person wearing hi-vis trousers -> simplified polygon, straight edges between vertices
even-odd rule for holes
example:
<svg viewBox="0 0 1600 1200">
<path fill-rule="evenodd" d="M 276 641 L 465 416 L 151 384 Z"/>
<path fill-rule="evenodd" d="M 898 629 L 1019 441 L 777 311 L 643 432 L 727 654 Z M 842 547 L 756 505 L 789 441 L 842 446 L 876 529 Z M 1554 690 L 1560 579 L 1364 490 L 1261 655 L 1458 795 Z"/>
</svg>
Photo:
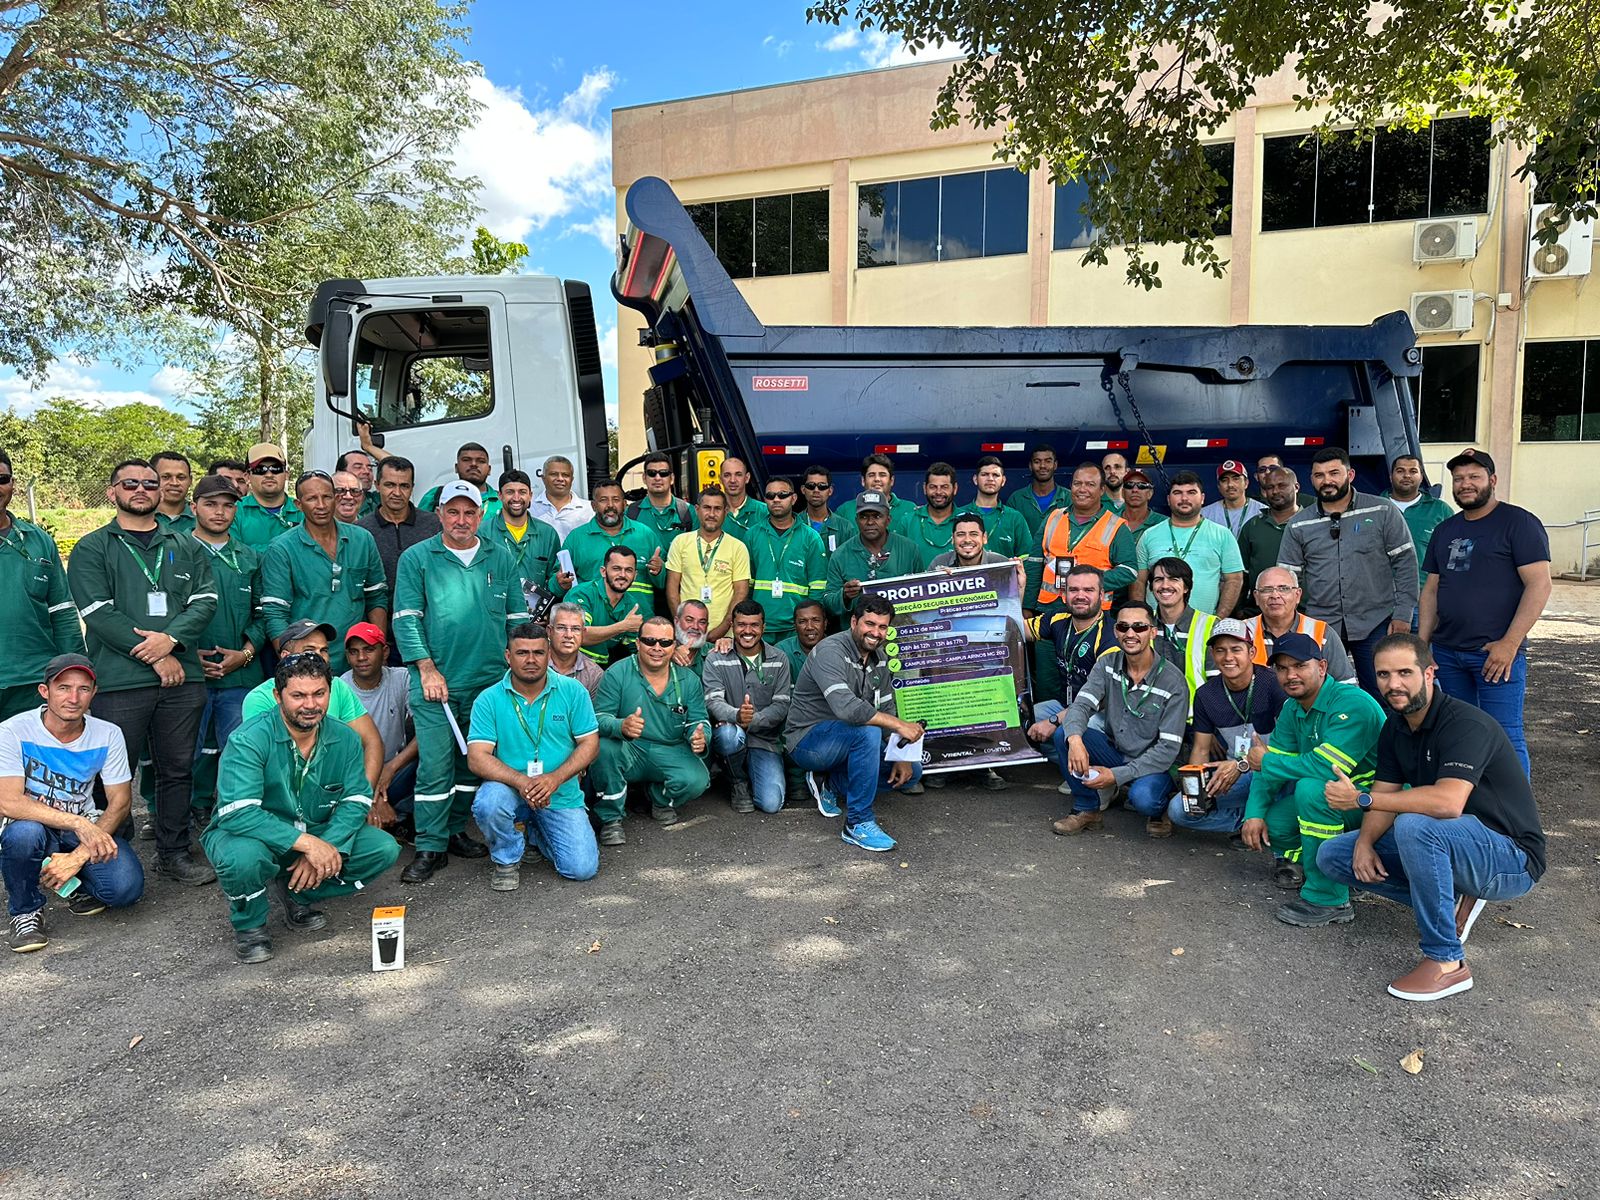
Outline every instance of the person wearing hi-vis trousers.
<svg viewBox="0 0 1600 1200">
<path fill-rule="evenodd" d="M 1303 928 L 1346 923 L 1355 918 L 1347 887 L 1329 878 L 1317 865 L 1317 853 L 1323 843 L 1359 825 L 1361 814 L 1339 811 L 1328 805 L 1324 787 L 1341 773 L 1364 787 L 1372 783 L 1379 734 L 1387 718 L 1376 700 L 1358 686 L 1329 679 L 1323 649 L 1310 635 L 1292 632 L 1277 637 L 1270 663 L 1289 699 L 1279 715 L 1268 746 L 1258 740 L 1246 757 L 1253 777 L 1240 832 L 1241 841 L 1251 850 L 1269 849 L 1280 858 L 1276 877 L 1281 886 L 1295 875 L 1302 879 L 1298 897 L 1277 909 L 1278 920 Z"/>
<path fill-rule="evenodd" d="M 475 698 L 498 677 L 508 630 L 529 619 L 517 567 L 506 550 L 479 537 L 480 497 L 474 485 L 459 479 L 444 486 L 439 495 L 440 534 L 403 552 L 397 567 L 394 633 L 411 674 L 409 701 L 418 747 L 418 767 L 414 796 L 415 855 L 402 874 L 404 883 L 422 883 L 448 864 L 448 854 L 474 859 L 487 855 L 487 847 L 464 832 L 477 785 L 467 766 L 463 743 Z"/>
<path fill-rule="evenodd" d="M 677 823 L 682 807 L 705 792 L 710 778 L 704 760 L 710 727 L 701 680 L 689 669 L 671 662 L 676 641 L 672 622 L 663 617 L 648 617 L 639 628 L 637 654 L 610 667 L 603 676 L 594 704 L 601 738 L 598 755 L 590 776 L 597 798 L 594 812 L 601 823 L 599 840 L 602 845 L 625 844 L 623 824 L 628 783 L 649 781 L 653 819 L 664 826 Z"/>
<path fill-rule="evenodd" d="M 359 737 L 344 724 L 326 719 L 332 679 L 328 663 L 318 655 L 291 655 L 279 663 L 273 683 L 277 709 L 243 725 L 229 740 L 219 762 L 217 806 L 201 842 L 229 904 L 237 957 L 246 964 L 272 958 L 268 890 L 276 892 L 289 928 L 309 932 L 325 927 L 328 918 L 309 904 L 360 890 L 397 861 L 399 843 L 367 821 L 372 799 Z"/>
</svg>

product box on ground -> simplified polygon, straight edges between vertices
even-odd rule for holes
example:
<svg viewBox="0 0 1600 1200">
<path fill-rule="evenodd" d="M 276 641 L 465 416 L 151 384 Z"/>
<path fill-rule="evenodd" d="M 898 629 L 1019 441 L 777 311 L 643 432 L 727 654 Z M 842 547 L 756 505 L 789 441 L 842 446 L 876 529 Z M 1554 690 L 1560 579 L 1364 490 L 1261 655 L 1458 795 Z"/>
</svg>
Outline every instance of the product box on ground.
<svg viewBox="0 0 1600 1200">
<path fill-rule="evenodd" d="M 372 971 L 400 970 L 405 964 L 404 926 L 405 906 L 374 908 L 372 920 Z"/>
</svg>

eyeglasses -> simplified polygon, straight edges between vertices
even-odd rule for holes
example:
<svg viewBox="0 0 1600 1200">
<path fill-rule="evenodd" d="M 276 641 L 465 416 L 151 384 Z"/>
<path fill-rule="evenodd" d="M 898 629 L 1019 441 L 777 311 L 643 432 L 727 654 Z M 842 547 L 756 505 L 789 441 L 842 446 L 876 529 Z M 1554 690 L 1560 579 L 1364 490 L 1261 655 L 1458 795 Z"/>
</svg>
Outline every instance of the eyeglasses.
<svg viewBox="0 0 1600 1200">
<path fill-rule="evenodd" d="M 1255 594 L 1259 596 L 1278 596 L 1291 594 L 1298 589 L 1294 587 L 1285 585 L 1275 585 L 1277 586 L 1259 587 L 1255 588 Z"/>
<path fill-rule="evenodd" d="M 783 491 L 779 492 L 768 492 L 764 493 L 764 499 L 769 501 L 779 499 L 786 499 L 793 498 L 795 493 L 791 491 Z"/>
<path fill-rule="evenodd" d="M 334 493 L 336 496 L 349 497 L 357 497 L 363 495 L 363 489 L 356 487 L 334 487 Z"/>
<path fill-rule="evenodd" d="M 319 478 L 332 483 L 331 476 L 327 472 L 320 470 L 309 470 L 302 473 L 296 480 L 295 485 L 297 489 L 308 480 Z"/>
<path fill-rule="evenodd" d="M 670 470 L 658 470 L 647 470 L 643 473 L 648 477 L 653 478 L 669 478 L 674 473 Z"/>
<path fill-rule="evenodd" d="M 636 639 L 639 644 L 656 648 L 668 648 L 675 646 L 675 638 L 667 637 L 651 637 L 641 636 Z"/>
<path fill-rule="evenodd" d="M 282 464 L 268 463 L 262 463 L 249 468 L 250 474 L 258 476 L 273 475 L 280 475 L 285 473 L 285 468 Z"/>
<path fill-rule="evenodd" d="M 1144 633 L 1154 628 L 1149 622 L 1117 622 L 1114 627 L 1115 631 L 1120 634 L 1129 632 Z"/>
<path fill-rule="evenodd" d="M 141 490 L 154 492 L 159 490 L 161 485 L 158 480 L 136 480 L 127 479 L 118 481 L 116 486 L 125 492 L 132 493 Z"/>
<path fill-rule="evenodd" d="M 825 490 L 832 486 L 830 482 L 806 482 L 802 484 L 802 489 L 810 491 L 818 491 Z"/>
</svg>

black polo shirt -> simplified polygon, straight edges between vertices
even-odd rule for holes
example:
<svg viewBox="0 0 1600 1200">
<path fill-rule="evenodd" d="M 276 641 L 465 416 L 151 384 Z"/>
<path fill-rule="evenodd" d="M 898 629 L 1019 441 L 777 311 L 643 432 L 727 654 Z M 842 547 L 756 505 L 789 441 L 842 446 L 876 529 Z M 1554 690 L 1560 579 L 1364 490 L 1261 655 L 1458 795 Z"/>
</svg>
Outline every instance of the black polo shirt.
<svg viewBox="0 0 1600 1200">
<path fill-rule="evenodd" d="M 1544 874 L 1546 845 L 1529 780 L 1516 753 L 1500 725 L 1477 707 L 1449 696 L 1435 684 L 1427 713 L 1414 731 L 1404 717 L 1392 711 L 1379 737 L 1376 780 L 1411 787 L 1429 786 L 1441 779 L 1463 779 L 1473 785 L 1462 814 L 1474 816 L 1489 828 L 1513 840 L 1527 855 L 1529 876 L 1536 881 Z"/>
<path fill-rule="evenodd" d="M 441 531 L 441 523 L 436 514 L 411 505 L 406 518 L 400 523 L 389 522 L 378 509 L 359 519 L 356 524 L 370 532 L 376 543 L 392 597 L 395 586 L 398 559 L 404 551 L 430 538 Z"/>
</svg>

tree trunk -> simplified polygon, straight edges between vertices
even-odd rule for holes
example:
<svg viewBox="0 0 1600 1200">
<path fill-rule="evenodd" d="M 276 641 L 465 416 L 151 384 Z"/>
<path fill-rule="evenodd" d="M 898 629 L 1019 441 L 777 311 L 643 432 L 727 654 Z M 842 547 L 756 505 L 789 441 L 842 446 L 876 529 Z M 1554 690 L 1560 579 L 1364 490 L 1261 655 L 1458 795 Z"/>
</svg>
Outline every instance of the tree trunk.
<svg viewBox="0 0 1600 1200">
<path fill-rule="evenodd" d="M 271 441 L 271 427 L 274 410 L 269 344 L 270 344 L 269 328 L 263 323 L 258 332 L 255 346 L 257 358 L 258 392 L 258 411 L 260 435 L 262 441 Z"/>
</svg>

